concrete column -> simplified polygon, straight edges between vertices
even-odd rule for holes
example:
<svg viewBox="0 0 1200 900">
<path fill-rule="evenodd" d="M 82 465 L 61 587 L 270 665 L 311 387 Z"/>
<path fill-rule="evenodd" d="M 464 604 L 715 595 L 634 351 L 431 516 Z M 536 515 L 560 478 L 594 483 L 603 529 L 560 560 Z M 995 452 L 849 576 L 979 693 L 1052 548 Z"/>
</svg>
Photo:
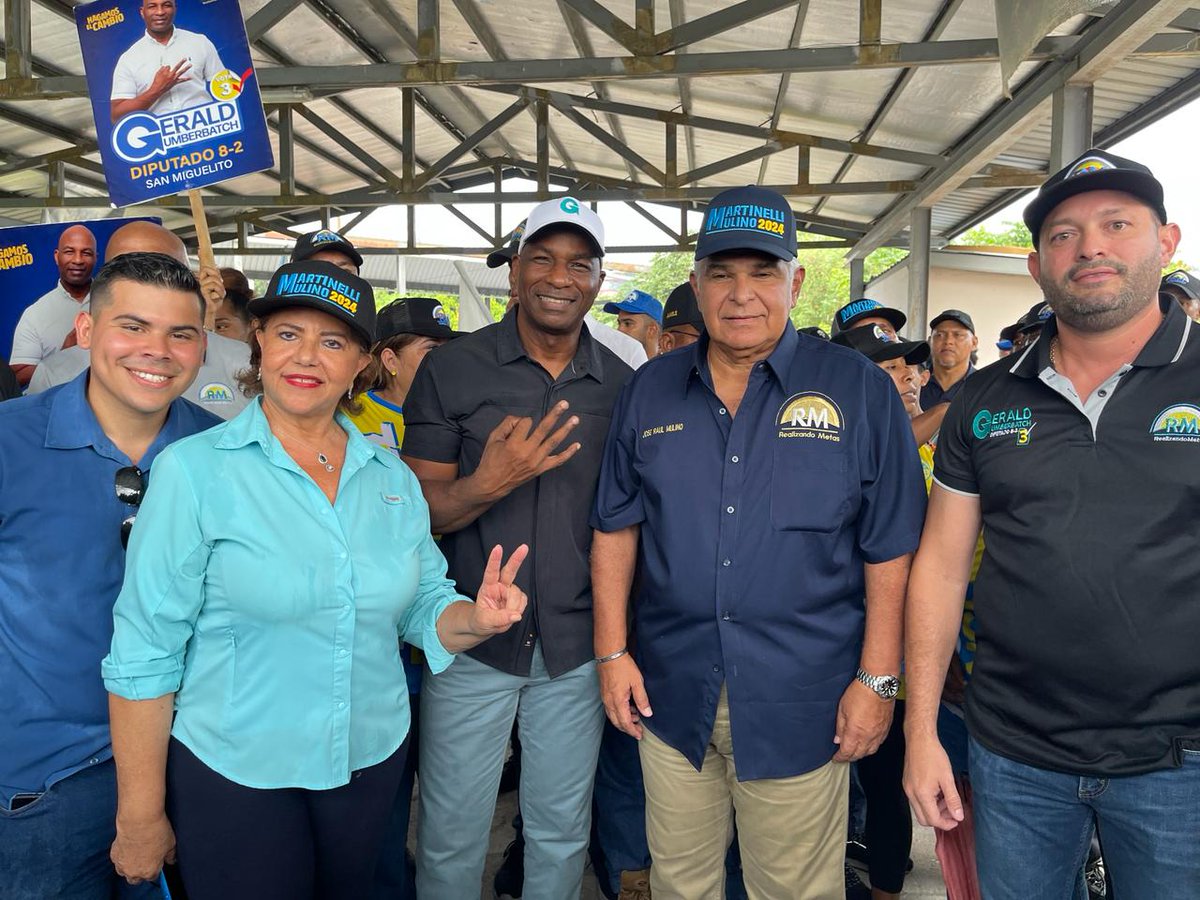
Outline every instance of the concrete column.
<svg viewBox="0 0 1200 900">
<path fill-rule="evenodd" d="M 1081 155 L 1091 147 L 1093 136 L 1093 86 L 1068 84 L 1055 91 L 1052 98 L 1052 134 L 1049 172 L 1053 174 Z"/>
<path fill-rule="evenodd" d="M 907 267 L 908 273 L 908 334 L 914 339 L 923 339 L 927 336 L 929 315 L 928 300 L 931 236 L 931 207 L 916 207 L 911 211 L 910 218 L 911 241 Z"/>
</svg>

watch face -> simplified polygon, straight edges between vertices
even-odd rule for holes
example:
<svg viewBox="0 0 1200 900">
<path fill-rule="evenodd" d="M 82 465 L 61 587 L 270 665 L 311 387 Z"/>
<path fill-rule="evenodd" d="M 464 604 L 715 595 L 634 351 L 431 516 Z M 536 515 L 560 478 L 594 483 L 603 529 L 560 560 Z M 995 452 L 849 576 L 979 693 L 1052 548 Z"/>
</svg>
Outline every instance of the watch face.
<svg viewBox="0 0 1200 900">
<path fill-rule="evenodd" d="M 899 679 L 893 676 L 889 676 L 881 679 L 877 692 L 883 699 L 891 700 L 897 696 L 900 685 Z"/>
</svg>

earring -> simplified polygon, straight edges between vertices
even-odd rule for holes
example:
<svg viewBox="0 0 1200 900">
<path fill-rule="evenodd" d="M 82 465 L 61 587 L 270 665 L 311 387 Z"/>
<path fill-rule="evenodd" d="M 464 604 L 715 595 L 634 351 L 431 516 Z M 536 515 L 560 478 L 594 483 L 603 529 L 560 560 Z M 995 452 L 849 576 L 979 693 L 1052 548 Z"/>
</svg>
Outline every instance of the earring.
<svg viewBox="0 0 1200 900">
<path fill-rule="evenodd" d="M 390 375 L 393 377 L 396 377 L 398 373 L 394 370 L 388 370 Z"/>
<path fill-rule="evenodd" d="M 353 386 L 351 386 L 347 391 L 347 400 L 352 400 L 353 398 L 352 389 L 353 391 Z"/>
</svg>

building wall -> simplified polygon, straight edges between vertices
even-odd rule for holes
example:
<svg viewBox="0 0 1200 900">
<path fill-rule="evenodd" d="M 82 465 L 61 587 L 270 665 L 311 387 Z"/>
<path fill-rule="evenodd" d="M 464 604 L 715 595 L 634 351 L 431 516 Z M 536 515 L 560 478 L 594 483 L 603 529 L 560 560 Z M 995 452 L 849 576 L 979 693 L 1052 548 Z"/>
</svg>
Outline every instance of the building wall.
<svg viewBox="0 0 1200 900">
<path fill-rule="evenodd" d="M 928 309 L 932 318 L 945 309 L 953 308 L 968 312 L 975 324 L 979 341 L 979 358 L 982 366 L 999 358 L 994 342 L 998 339 L 1000 329 L 1014 322 L 1042 297 L 1041 290 L 1028 274 L 1021 275 L 962 270 L 936 266 L 936 259 L 930 270 L 929 298 Z M 900 266 L 875 279 L 867 288 L 866 295 L 888 306 L 908 310 L 908 269 Z M 911 322 L 904 332 L 912 339 L 928 338 L 928 328 L 919 328 Z"/>
</svg>

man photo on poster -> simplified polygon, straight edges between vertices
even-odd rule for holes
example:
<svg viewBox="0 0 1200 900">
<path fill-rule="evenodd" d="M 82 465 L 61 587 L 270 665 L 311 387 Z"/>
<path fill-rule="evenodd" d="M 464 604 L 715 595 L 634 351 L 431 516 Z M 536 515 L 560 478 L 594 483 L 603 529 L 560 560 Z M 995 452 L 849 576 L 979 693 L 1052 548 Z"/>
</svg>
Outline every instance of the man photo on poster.
<svg viewBox="0 0 1200 900">
<path fill-rule="evenodd" d="M 205 35 L 175 27 L 176 0 L 143 0 L 139 12 L 146 26 L 146 32 L 120 56 L 113 72 L 111 99 L 111 119 L 114 123 L 126 115 L 139 111 L 161 115 L 212 102 L 207 86 L 213 77 L 225 69 L 211 40 Z"/>
</svg>

